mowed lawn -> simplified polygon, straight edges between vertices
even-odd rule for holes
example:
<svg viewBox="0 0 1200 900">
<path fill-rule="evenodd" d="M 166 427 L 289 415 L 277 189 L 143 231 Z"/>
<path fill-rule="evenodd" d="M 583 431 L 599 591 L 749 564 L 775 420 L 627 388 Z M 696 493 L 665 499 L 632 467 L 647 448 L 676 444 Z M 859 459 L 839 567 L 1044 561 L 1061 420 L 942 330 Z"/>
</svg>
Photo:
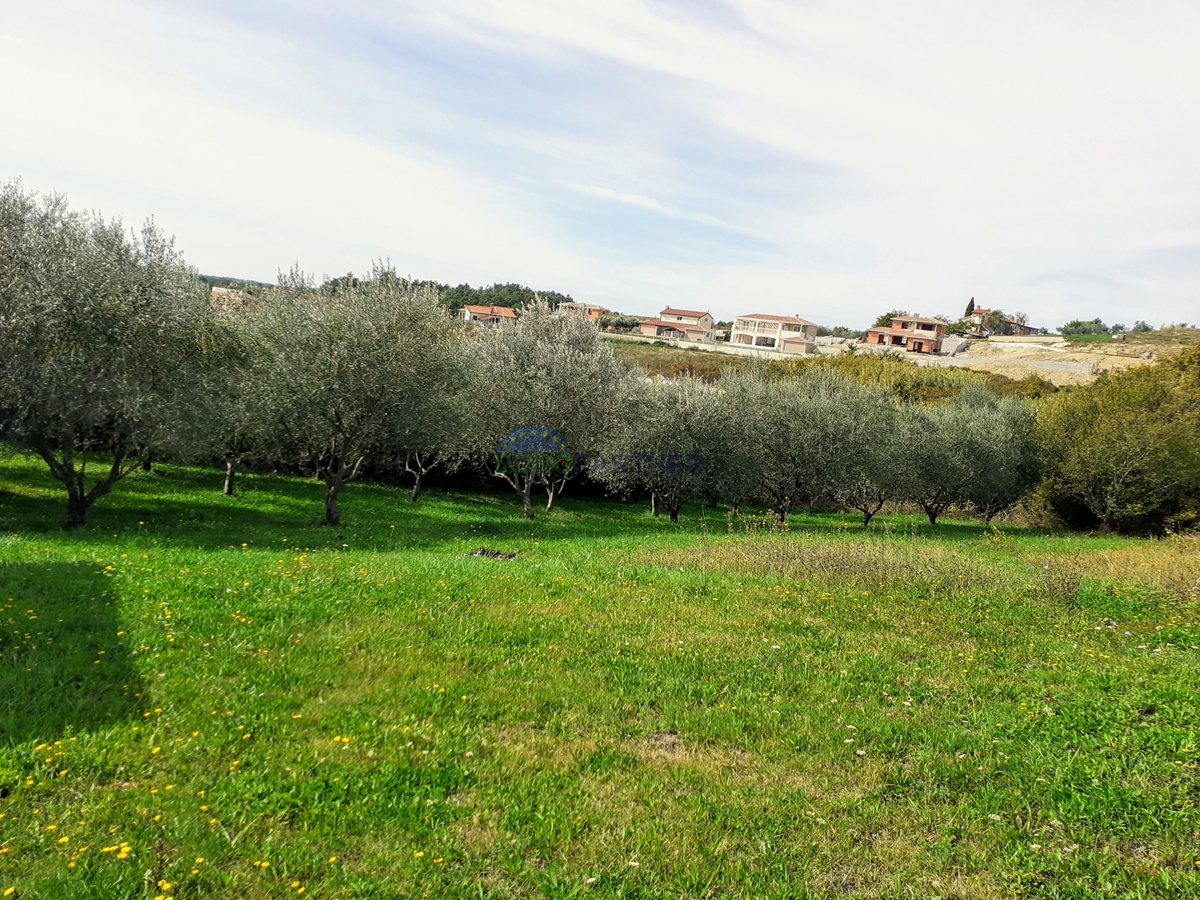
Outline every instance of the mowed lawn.
<svg viewBox="0 0 1200 900">
<path fill-rule="evenodd" d="M 0 467 L 0 896 L 16 898 L 393 898 L 1200 897 L 1200 583 L 1200 541 L 1140 541 L 954 522 L 933 529 L 913 517 L 881 517 L 865 532 L 850 515 L 797 516 L 783 532 L 766 519 L 689 506 L 679 527 L 649 516 L 644 505 L 562 497 L 560 510 L 523 521 L 517 496 L 430 493 L 413 505 L 402 490 L 356 483 L 344 492 L 342 526 L 321 527 L 321 486 L 308 480 L 248 476 L 238 497 L 220 496 L 220 472 L 166 466 L 131 478 L 93 508 L 87 529 L 63 532 L 61 499 L 36 463 L 9 455 Z M 480 545 L 520 554 L 515 561 L 462 556 Z"/>
</svg>

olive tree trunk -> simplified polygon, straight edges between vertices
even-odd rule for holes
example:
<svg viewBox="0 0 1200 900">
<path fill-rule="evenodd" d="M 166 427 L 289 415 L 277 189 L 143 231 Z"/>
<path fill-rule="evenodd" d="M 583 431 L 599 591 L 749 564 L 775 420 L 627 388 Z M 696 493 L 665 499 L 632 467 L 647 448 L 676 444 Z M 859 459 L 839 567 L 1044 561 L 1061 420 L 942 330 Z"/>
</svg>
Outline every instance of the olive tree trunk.
<svg viewBox="0 0 1200 900">
<path fill-rule="evenodd" d="M 340 512 L 338 506 L 338 495 L 343 487 L 358 476 L 365 457 L 360 455 L 353 464 L 349 464 L 340 454 L 334 453 L 316 465 L 317 475 L 326 485 L 325 502 L 325 516 L 327 525 L 337 525 L 340 520 Z"/>
</svg>

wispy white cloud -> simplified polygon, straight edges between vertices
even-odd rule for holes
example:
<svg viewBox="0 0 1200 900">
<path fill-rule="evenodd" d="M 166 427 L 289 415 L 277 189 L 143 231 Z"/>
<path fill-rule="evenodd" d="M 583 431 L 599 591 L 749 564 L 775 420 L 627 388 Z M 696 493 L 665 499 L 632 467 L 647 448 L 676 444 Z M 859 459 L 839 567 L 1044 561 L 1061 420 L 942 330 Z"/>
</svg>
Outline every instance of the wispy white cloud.
<svg viewBox="0 0 1200 900">
<path fill-rule="evenodd" d="M 188 3 L 47 1 L 18 7 L 0 25 L 0 79 L 17 88 L 0 94 L 0 174 L 23 175 L 31 186 L 65 188 L 77 201 L 136 216 L 154 212 L 202 269 L 262 277 L 297 258 L 311 270 L 341 272 L 385 255 L 411 274 L 455 281 L 519 280 L 642 313 L 669 302 L 710 306 L 724 318 L 744 309 L 799 312 L 818 321 L 860 323 L 891 306 L 953 311 L 970 296 L 1056 324 L 1074 316 L 1195 320 L 1200 282 L 1200 176 L 1192 159 L 1200 132 L 1200 8 L 1172 0 L 1151 0 L 1136 7 L 1058 0 L 796 3 L 785 0 L 357 0 L 334 7 L 305 0 Z"/>
<path fill-rule="evenodd" d="M 724 230 L 751 233 L 749 230 L 701 212 L 691 212 L 668 206 L 653 198 L 631 193 L 618 191 L 611 188 L 589 185 L 567 183 L 566 187 L 581 194 L 604 199 L 650 211 L 666 217 L 703 224 Z"/>
</svg>

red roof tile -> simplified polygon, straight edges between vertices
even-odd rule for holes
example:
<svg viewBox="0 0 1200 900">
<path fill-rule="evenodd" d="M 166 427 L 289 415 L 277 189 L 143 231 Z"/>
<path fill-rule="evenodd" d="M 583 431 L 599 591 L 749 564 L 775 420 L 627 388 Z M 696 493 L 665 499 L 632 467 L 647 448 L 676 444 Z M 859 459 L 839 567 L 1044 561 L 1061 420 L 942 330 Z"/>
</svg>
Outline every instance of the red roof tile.
<svg viewBox="0 0 1200 900">
<path fill-rule="evenodd" d="M 470 312 L 478 315 L 507 317 L 516 318 L 516 314 L 512 308 L 497 306 L 467 305 L 463 307 Z"/>
<path fill-rule="evenodd" d="M 661 311 L 660 315 L 679 315 L 699 318 L 709 314 L 704 312 L 671 308 L 666 308 Z"/>
</svg>

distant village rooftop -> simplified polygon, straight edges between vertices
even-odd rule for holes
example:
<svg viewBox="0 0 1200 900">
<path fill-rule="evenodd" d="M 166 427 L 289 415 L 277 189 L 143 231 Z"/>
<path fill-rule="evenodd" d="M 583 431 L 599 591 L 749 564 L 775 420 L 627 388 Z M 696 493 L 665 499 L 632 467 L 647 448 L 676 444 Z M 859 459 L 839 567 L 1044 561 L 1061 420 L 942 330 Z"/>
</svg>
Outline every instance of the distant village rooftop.
<svg viewBox="0 0 1200 900">
<path fill-rule="evenodd" d="M 516 318 L 516 313 L 512 308 L 500 306 L 467 305 L 462 308 L 473 314 L 484 316 L 499 316 L 503 317 Z"/>
</svg>

